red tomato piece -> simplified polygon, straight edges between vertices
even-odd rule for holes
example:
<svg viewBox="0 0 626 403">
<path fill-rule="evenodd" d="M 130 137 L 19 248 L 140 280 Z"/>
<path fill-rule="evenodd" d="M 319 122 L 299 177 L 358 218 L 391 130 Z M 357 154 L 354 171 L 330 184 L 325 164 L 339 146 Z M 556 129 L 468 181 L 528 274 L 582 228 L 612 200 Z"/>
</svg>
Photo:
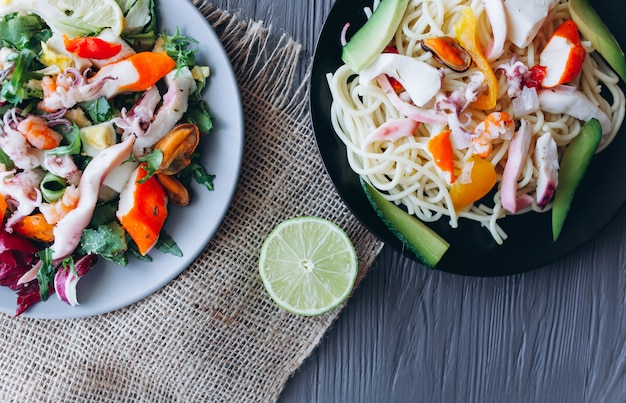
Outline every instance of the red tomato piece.
<svg viewBox="0 0 626 403">
<path fill-rule="evenodd" d="M 79 37 L 71 39 L 64 35 L 64 43 L 67 51 L 76 54 L 80 57 L 92 59 L 108 59 L 115 56 L 120 52 L 122 47 L 121 44 L 111 43 L 96 37 Z"/>
</svg>

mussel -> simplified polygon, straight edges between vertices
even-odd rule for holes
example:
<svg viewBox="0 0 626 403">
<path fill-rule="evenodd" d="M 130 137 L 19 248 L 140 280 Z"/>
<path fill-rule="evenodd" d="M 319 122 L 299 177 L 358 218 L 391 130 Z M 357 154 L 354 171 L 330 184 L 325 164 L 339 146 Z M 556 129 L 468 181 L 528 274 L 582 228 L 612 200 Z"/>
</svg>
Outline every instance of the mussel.
<svg viewBox="0 0 626 403">
<path fill-rule="evenodd" d="M 177 126 L 167 134 L 155 145 L 155 149 L 161 150 L 163 158 L 158 170 L 158 172 L 167 175 L 176 175 L 183 169 L 190 164 L 190 157 L 196 149 L 200 141 L 201 135 L 198 128 L 195 124 L 185 123 Z"/>
<path fill-rule="evenodd" d="M 176 178 L 176 176 L 157 173 L 156 176 L 160 183 L 163 187 L 167 194 L 170 202 L 177 206 L 187 206 L 190 202 L 190 197 L 188 189 Z"/>
<path fill-rule="evenodd" d="M 460 45 L 454 38 L 447 36 L 440 36 L 422 40 L 420 44 L 424 50 L 432 53 L 435 60 L 444 65 L 457 72 L 465 72 L 471 65 L 472 59 L 469 53 L 464 49 Z"/>
</svg>

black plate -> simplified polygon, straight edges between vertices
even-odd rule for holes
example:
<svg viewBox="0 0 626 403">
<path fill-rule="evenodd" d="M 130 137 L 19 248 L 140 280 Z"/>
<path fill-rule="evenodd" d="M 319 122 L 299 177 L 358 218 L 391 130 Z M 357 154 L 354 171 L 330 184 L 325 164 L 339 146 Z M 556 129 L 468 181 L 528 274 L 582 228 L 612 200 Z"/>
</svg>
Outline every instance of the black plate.
<svg viewBox="0 0 626 403">
<path fill-rule="evenodd" d="M 626 186 L 622 183 L 626 173 L 626 134 L 623 126 L 617 137 L 610 146 L 594 158 L 588 172 L 578 190 L 559 240 L 552 243 L 551 213 L 530 213 L 518 216 L 510 216 L 498 221 L 509 237 L 502 245 L 496 245 L 488 231 L 475 222 L 460 218 L 457 230 L 449 227 L 447 217 L 429 225 L 452 245 L 436 269 L 447 272 L 473 276 L 496 276 L 516 274 L 532 270 L 548 264 L 570 253 L 596 235 L 620 210 L 626 200 Z M 365 22 L 363 7 L 372 6 L 372 0 L 337 0 L 330 12 L 317 43 L 312 67 L 310 99 L 311 114 L 318 147 L 326 168 L 340 195 L 351 210 L 367 228 L 387 245 L 394 248 L 413 260 L 418 260 L 386 227 L 373 210 L 360 186 L 358 176 L 351 170 L 346 157 L 346 148 L 335 134 L 330 119 L 330 108 L 332 100 L 325 76 L 329 72 L 334 72 L 341 64 L 340 32 L 347 21 L 352 24 L 347 37 Z M 620 23 L 620 13 L 615 13 L 615 4 L 607 0 L 594 1 L 594 6 L 621 44 L 626 44 L 626 31 Z"/>
</svg>

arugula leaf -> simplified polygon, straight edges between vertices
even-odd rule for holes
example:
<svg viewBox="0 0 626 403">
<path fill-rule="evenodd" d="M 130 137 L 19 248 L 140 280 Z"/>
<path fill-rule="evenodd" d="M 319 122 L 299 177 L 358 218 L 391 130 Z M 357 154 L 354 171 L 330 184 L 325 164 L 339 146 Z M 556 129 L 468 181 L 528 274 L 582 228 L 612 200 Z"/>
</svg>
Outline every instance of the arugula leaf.
<svg viewBox="0 0 626 403">
<path fill-rule="evenodd" d="M 41 78 L 41 75 L 32 72 L 43 66 L 37 61 L 36 57 L 41 51 L 41 42 L 47 41 L 51 36 L 51 31 L 45 28 L 45 24 L 41 18 L 34 14 L 24 15 L 14 13 L 0 18 L 0 35 L 2 46 L 16 49 L 18 53 L 13 61 L 15 63 L 11 79 L 3 81 L 0 95 L 13 105 L 17 105 L 24 100 L 31 98 L 41 98 L 42 90 L 27 86 L 28 80 Z"/>
<path fill-rule="evenodd" d="M 94 209 L 94 213 L 88 227 L 92 229 L 95 229 L 102 225 L 105 225 L 112 222 L 116 222 L 116 213 L 118 206 L 118 201 L 120 201 L 116 198 L 105 203 L 100 204 Z"/>
<path fill-rule="evenodd" d="M 200 133 L 207 134 L 212 130 L 213 126 L 212 118 L 205 101 L 197 95 L 192 95 L 194 96 L 190 96 L 188 109 L 186 113 L 186 120 L 191 123 L 195 124 L 199 129 Z"/>
<path fill-rule="evenodd" d="M 56 131 L 62 134 L 67 145 L 57 147 L 53 149 L 44 151 L 45 154 L 60 155 L 75 155 L 80 154 L 81 148 L 81 141 L 79 133 L 79 129 L 77 125 L 72 122 L 70 126 L 64 125 L 58 125 L 52 128 Z"/>
<path fill-rule="evenodd" d="M 42 264 L 37 274 L 37 280 L 39 288 L 40 295 L 41 301 L 46 301 L 49 295 L 50 288 L 53 284 L 54 280 L 54 276 L 56 272 L 56 268 L 53 263 L 52 256 L 52 250 L 49 248 L 47 248 L 37 253 L 37 254 L 41 260 Z"/>
<path fill-rule="evenodd" d="M 74 154 L 73 157 L 75 163 L 79 169 L 79 170 L 84 171 L 87 166 L 91 161 L 94 158 L 89 156 L 80 154 Z"/>
<path fill-rule="evenodd" d="M 25 100 L 31 98 L 41 98 L 41 90 L 29 87 L 27 84 L 29 80 L 41 78 L 41 74 L 33 73 L 32 70 L 37 70 L 31 66 L 35 63 L 36 57 L 36 53 L 29 49 L 24 48 L 20 52 L 16 58 L 15 65 L 11 79 L 3 81 L 0 95 L 12 104 L 16 105 Z"/>
<path fill-rule="evenodd" d="M 146 163 L 140 166 L 147 172 L 145 177 L 138 181 L 138 183 L 143 183 L 147 181 L 152 175 L 154 175 L 159 168 L 162 162 L 163 158 L 163 152 L 159 148 L 141 157 L 136 159 L 141 163 Z"/>
<path fill-rule="evenodd" d="M 10 158 L 4 151 L 1 147 L 0 150 L 0 164 L 2 164 L 5 166 L 6 170 L 12 170 L 14 166 L 13 162 Z"/>
<path fill-rule="evenodd" d="M 146 262 L 151 262 L 154 260 L 148 255 L 141 255 L 137 246 L 135 242 L 128 235 L 127 239 L 128 247 L 127 254 L 137 259 L 138 260 Z"/>
<path fill-rule="evenodd" d="M 196 152 L 190 156 L 191 163 L 186 167 L 179 173 L 179 178 L 183 183 L 188 185 L 191 181 L 192 177 L 199 184 L 205 187 L 210 191 L 214 190 L 214 186 L 213 181 L 217 175 L 209 174 L 203 166 L 199 162 L 200 157 L 200 153 Z"/>
<path fill-rule="evenodd" d="M 78 273 L 76 269 L 75 260 L 74 262 L 73 256 L 71 256 L 64 259 L 61 265 L 61 269 L 66 270 L 69 268 L 70 272 L 76 277 L 79 277 Z"/>
<path fill-rule="evenodd" d="M 175 242 L 171 236 L 164 231 L 161 231 L 159 238 L 155 246 L 160 252 L 171 254 L 178 257 L 182 257 L 183 255 L 182 251 Z"/>
<path fill-rule="evenodd" d="M 41 48 L 41 42 L 45 42 L 53 35 L 50 30 L 45 28 L 45 24 L 41 18 L 35 14 L 21 15 L 14 13 L 0 18 L 0 37 L 4 46 L 14 47 L 19 50 L 26 49 L 30 49 L 36 54 L 40 52 Z"/>
<path fill-rule="evenodd" d="M 111 105 L 106 98 L 102 97 L 95 100 L 82 102 L 79 105 L 80 107 L 85 113 L 89 118 L 93 124 L 97 124 L 105 122 L 111 120 L 116 114 Z"/>
<path fill-rule="evenodd" d="M 178 257 L 182 257 L 183 255 L 182 251 L 175 242 L 171 236 L 164 231 L 161 231 L 158 240 L 154 247 L 163 253 L 167 253 Z M 148 255 L 141 255 L 138 248 L 130 236 L 127 237 L 128 248 L 127 253 L 132 256 L 141 261 L 151 262 L 154 260 Z"/>
<path fill-rule="evenodd" d="M 169 35 L 165 32 L 161 33 L 161 38 L 163 41 L 163 48 L 172 59 L 176 60 L 177 68 L 179 69 L 186 67 L 192 68 L 195 64 L 195 55 L 198 51 L 198 48 L 192 48 L 192 45 L 199 42 L 193 38 L 181 35 L 178 26 L 174 34 L 175 35 Z"/>
<path fill-rule="evenodd" d="M 126 267 L 127 266 L 129 262 L 128 258 L 125 253 L 121 253 L 113 256 L 103 256 L 102 254 L 102 257 L 122 267 Z"/>
<path fill-rule="evenodd" d="M 127 250 L 126 233 L 118 222 L 111 222 L 111 223 L 100 225 L 94 229 L 88 228 L 83 231 L 80 242 L 82 252 L 86 253 L 94 253 L 99 255 L 108 260 L 124 266 L 128 263 L 125 253 Z"/>
<path fill-rule="evenodd" d="M 10 104 L 6 103 L 2 104 L 4 105 L 0 105 L 0 116 L 3 116 L 8 110 L 13 108 L 14 106 Z M 0 79 L 0 83 L 2 81 L 1 77 Z"/>
</svg>

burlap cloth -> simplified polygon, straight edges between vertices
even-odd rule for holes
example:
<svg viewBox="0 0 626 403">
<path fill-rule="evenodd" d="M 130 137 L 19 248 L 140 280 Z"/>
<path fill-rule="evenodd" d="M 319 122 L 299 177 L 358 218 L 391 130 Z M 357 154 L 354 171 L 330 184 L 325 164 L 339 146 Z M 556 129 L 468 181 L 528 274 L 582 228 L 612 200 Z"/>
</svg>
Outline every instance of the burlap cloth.
<svg viewBox="0 0 626 403">
<path fill-rule="evenodd" d="M 173 281 L 154 294 L 126 308 L 95 317 L 70 320 L 38 320 L 0 315 L 0 400 L 26 402 L 66 402 L 129 401 L 133 402 L 192 401 L 273 401 L 277 399 L 288 378 L 310 354 L 337 316 L 339 310 L 314 318 L 297 317 L 276 307 L 266 294 L 257 272 L 257 259 L 262 242 L 271 229 L 282 220 L 299 215 L 316 215 L 331 219 L 345 229 L 356 246 L 360 261 L 360 281 L 383 245 L 361 226 L 341 201 L 326 174 L 317 152 L 308 112 L 306 80 L 295 81 L 304 61 L 301 46 L 283 35 L 273 34 L 271 29 L 259 23 L 243 21 L 202 1 L 194 1 L 221 38 L 235 70 L 240 87 L 245 116 L 244 162 L 234 200 L 216 235 L 193 264 Z"/>
</svg>

